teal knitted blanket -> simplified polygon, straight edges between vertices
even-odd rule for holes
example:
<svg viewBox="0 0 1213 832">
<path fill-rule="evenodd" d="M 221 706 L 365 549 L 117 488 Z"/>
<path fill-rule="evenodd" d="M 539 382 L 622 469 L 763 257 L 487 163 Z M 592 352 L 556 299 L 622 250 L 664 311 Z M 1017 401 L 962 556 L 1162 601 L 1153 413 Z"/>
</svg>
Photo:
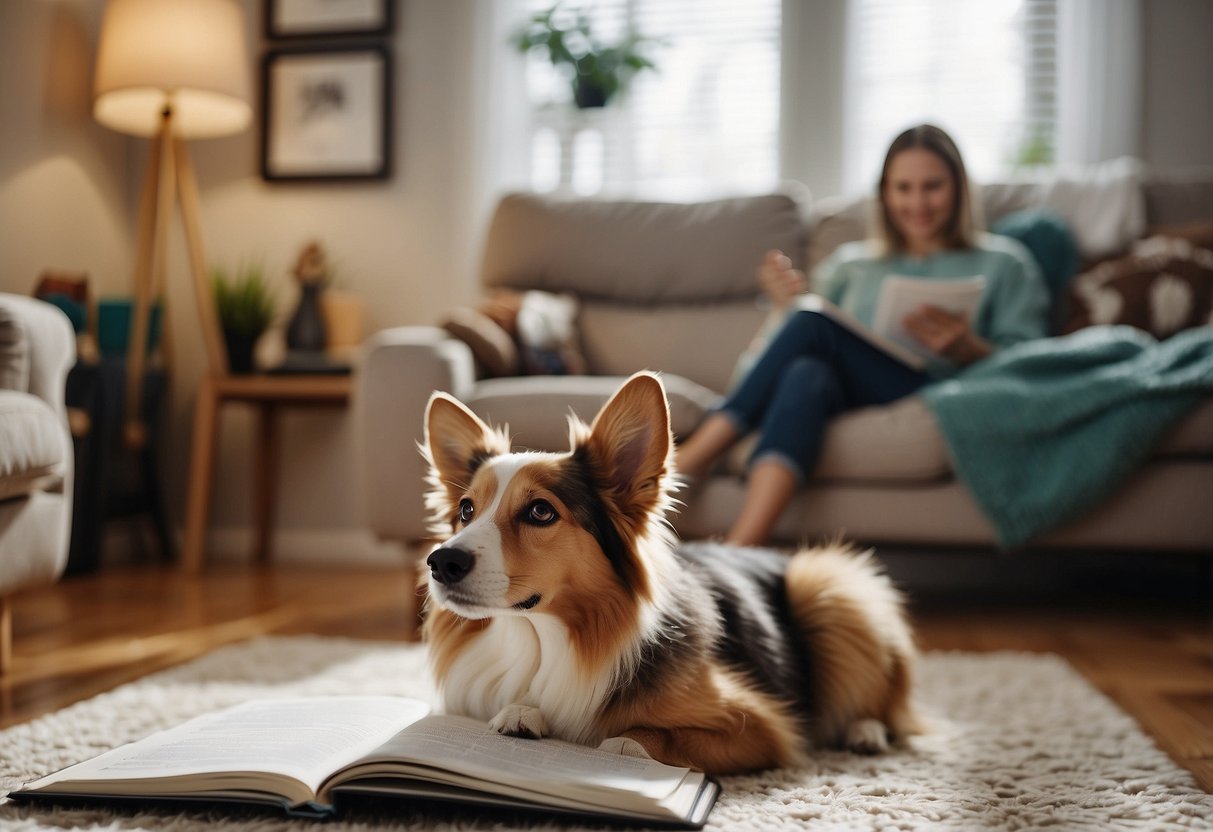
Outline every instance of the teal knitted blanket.
<svg viewBox="0 0 1213 832">
<path fill-rule="evenodd" d="M 995 526 L 1002 545 L 1013 548 L 1082 514 L 1108 496 L 1132 470 L 1147 458 L 1156 442 L 1182 416 L 1213 391 L 1213 325 L 1187 330 L 1161 342 L 1141 331 L 1124 325 L 1087 328 L 1069 336 L 1025 342 L 1001 351 L 951 379 L 924 388 L 921 394 L 936 415 L 958 475 Z"/>
</svg>

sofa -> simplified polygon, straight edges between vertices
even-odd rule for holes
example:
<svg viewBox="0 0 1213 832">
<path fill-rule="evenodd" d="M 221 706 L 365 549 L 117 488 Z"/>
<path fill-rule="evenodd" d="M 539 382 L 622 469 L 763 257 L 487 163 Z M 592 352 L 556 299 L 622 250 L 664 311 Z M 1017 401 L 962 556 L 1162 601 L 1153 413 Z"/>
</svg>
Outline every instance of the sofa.
<svg viewBox="0 0 1213 832">
<path fill-rule="evenodd" d="M 70 530 L 73 457 L 64 398 L 66 377 L 75 357 L 75 335 L 67 316 L 50 304 L 17 295 L 0 294 L 0 674 L 8 670 L 11 657 L 11 598 L 16 592 L 55 582 L 66 566 Z"/>
<path fill-rule="evenodd" d="M 379 331 L 366 343 L 355 385 L 360 484 L 368 525 L 381 538 L 421 544 L 428 533 L 422 498 L 424 467 L 417 449 L 426 402 L 432 390 L 447 390 L 494 424 L 506 424 L 519 447 L 567 450 L 566 415 L 570 410 L 588 422 L 625 376 L 644 367 L 664 373 L 676 438 L 686 437 L 727 388 L 737 359 L 767 315 L 757 294 L 754 269 L 767 249 L 783 249 L 802 267 L 814 263 L 843 241 L 863 236 L 866 200 L 829 199 L 812 206 L 788 193 L 687 204 L 555 199 L 518 193 L 501 199 L 488 230 L 479 280 L 485 293 L 501 287 L 568 294 L 578 301 L 576 329 L 587 372 L 582 375 L 534 375 L 488 378 L 470 343 L 438 327 L 400 327 Z M 831 423 L 817 469 L 774 528 L 773 544 L 792 545 L 844 535 L 862 543 L 942 547 L 997 547 L 996 532 L 957 478 L 932 413 L 917 396 L 848 414 Z M 1030 542 L 1033 548 L 1213 552 L 1213 399 L 1208 399 L 1171 430 L 1145 463 L 1113 495 L 1089 513 Z M 1108 255 L 1148 229 L 1213 220 L 1213 174 L 1148 175 L 1138 167 L 1112 191 L 1082 196 L 1037 179 L 982 187 L 976 198 L 988 222 L 1033 205 L 1052 208 L 1070 223 L 1098 214 L 1077 236 L 1093 255 Z M 724 534 L 739 509 L 744 492 L 745 443 L 680 498 L 684 503 L 670 520 L 685 539 Z M 1112 217 L 1107 213 L 1114 196 L 1125 204 Z"/>
</svg>

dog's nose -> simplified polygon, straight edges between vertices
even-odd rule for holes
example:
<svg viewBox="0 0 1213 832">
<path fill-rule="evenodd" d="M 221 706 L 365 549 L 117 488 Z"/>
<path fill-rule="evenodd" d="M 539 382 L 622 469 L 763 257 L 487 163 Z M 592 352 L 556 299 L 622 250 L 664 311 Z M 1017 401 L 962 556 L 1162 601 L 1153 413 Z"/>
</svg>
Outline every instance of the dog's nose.
<svg viewBox="0 0 1213 832">
<path fill-rule="evenodd" d="M 472 569 L 474 562 L 473 556 L 464 550 L 455 548 L 440 548 L 429 555 L 427 563 L 435 580 L 444 585 L 456 584 L 462 580 Z"/>
</svg>

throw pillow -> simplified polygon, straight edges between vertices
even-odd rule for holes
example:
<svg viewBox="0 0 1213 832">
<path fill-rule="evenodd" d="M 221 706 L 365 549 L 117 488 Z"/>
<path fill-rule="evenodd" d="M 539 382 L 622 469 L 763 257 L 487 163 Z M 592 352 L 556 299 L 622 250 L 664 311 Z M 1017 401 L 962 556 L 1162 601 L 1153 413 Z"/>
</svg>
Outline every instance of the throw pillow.
<svg viewBox="0 0 1213 832">
<path fill-rule="evenodd" d="M 1055 315 L 1053 322 L 1055 330 L 1065 319 L 1064 300 L 1070 283 L 1079 270 L 1081 257 L 1074 234 L 1062 219 L 1054 213 L 1044 210 L 1030 209 L 1011 213 L 999 219 L 991 228 L 992 233 L 1010 237 L 1017 240 L 1027 248 L 1037 263 L 1048 288 Z"/>
<path fill-rule="evenodd" d="M 1180 224 L 1157 227 L 1151 230 L 1149 236 L 1154 236 L 1185 240 L 1196 247 L 1213 250 L 1213 217 L 1206 219 Z"/>
<path fill-rule="evenodd" d="M 1149 332 L 1157 338 L 1165 338 L 1185 328 L 1213 324 L 1213 251 L 1196 247 L 1184 240 L 1158 237 L 1140 241 L 1128 256 L 1105 262 L 1075 278 L 1070 294 L 1071 313 L 1063 331 L 1069 333 L 1087 326 L 1105 324 L 1127 324 Z"/>
<path fill-rule="evenodd" d="M 529 375 L 580 375 L 585 373 L 587 364 L 578 345 L 575 323 L 578 311 L 577 301 L 572 295 L 535 291 L 528 291 L 522 294 L 516 317 L 517 338 L 524 372 Z"/>
<path fill-rule="evenodd" d="M 483 375 L 487 377 L 515 376 L 520 368 L 520 355 L 511 335 L 490 317 L 477 310 L 460 307 L 453 310 L 442 326 L 447 332 L 468 345 Z"/>
</svg>

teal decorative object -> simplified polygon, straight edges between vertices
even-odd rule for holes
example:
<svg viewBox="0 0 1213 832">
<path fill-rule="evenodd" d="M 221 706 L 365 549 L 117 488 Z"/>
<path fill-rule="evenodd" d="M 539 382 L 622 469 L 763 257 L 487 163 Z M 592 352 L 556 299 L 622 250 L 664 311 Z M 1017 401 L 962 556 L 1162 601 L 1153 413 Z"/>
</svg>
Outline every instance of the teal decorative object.
<svg viewBox="0 0 1213 832">
<path fill-rule="evenodd" d="M 133 318 L 134 300 L 130 298 L 103 298 L 98 301 L 98 346 L 102 355 L 108 357 L 124 357 L 128 351 L 131 323 Z M 147 353 L 151 353 L 159 342 L 161 323 L 161 304 L 157 302 L 151 305 L 149 315 Z"/>
</svg>

